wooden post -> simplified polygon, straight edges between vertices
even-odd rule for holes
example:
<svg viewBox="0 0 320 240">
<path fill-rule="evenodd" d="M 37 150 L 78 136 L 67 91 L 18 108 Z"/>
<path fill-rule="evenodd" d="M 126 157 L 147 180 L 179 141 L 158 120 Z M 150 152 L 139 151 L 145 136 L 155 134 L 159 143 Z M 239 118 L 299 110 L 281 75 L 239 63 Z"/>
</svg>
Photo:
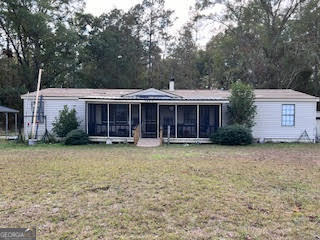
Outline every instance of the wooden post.
<svg viewBox="0 0 320 240">
<path fill-rule="evenodd" d="M 17 122 L 17 113 L 15 113 L 15 135 L 17 136 L 18 135 Z"/>
<path fill-rule="evenodd" d="M 5 127 L 5 133 L 7 138 L 8 136 L 8 113 L 5 113 L 5 118 L 6 116 L 5 122 L 6 126 Z"/>
<path fill-rule="evenodd" d="M 163 141 L 163 128 L 161 127 L 159 131 L 160 145 L 162 145 Z"/>
<path fill-rule="evenodd" d="M 38 106 L 38 100 L 40 88 L 40 84 L 41 80 L 42 69 L 39 69 L 38 81 L 37 86 L 37 90 L 35 102 L 33 118 L 33 123 L 32 127 L 31 136 L 34 140 L 35 137 L 35 127 L 37 114 Z"/>
<path fill-rule="evenodd" d="M 171 131 L 171 127 L 172 126 L 168 125 L 167 134 L 167 144 L 170 144 L 170 139 Z"/>
<path fill-rule="evenodd" d="M 134 140 L 134 144 L 137 145 L 138 142 L 140 137 L 140 125 L 138 125 L 134 131 L 134 137 L 133 135 Z"/>
</svg>

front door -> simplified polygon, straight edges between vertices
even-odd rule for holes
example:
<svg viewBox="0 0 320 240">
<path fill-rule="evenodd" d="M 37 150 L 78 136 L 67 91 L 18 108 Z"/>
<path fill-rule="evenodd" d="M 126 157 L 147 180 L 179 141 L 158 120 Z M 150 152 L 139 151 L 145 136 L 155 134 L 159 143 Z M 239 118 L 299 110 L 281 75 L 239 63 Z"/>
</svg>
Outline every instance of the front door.
<svg viewBox="0 0 320 240">
<path fill-rule="evenodd" d="M 142 121 L 141 124 L 142 124 L 141 129 L 141 133 L 143 138 L 156 138 L 157 136 L 157 104 L 149 103 L 145 103 L 147 104 L 141 104 L 141 115 L 142 113 L 141 120 Z"/>
</svg>

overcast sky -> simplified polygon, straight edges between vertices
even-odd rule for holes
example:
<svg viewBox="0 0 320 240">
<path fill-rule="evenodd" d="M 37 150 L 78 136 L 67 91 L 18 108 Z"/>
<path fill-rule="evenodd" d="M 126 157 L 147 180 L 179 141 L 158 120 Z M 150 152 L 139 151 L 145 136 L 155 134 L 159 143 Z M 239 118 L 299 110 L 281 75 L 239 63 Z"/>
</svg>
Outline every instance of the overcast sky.
<svg viewBox="0 0 320 240">
<path fill-rule="evenodd" d="M 86 0 L 86 12 L 90 13 L 96 16 L 98 16 L 105 12 L 107 12 L 115 8 L 123 9 L 125 11 L 137 4 L 142 2 L 142 0 Z M 175 11 L 174 17 L 178 18 L 177 19 L 174 24 L 172 32 L 176 33 L 191 17 L 190 12 L 190 8 L 194 6 L 196 0 L 166 0 L 166 9 L 170 9 Z M 211 34 L 209 34 L 210 30 L 203 30 L 203 28 L 198 36 L 198 44 L 203 45 L 208 41 Z"/>
<path fill-rule="evenodd" d="M 107 12 L 113 9 L 113 8 L 117 8 L 125 10 L 127 10 L 137 4 L 142 2 L 142 0 L 86 0 L 86 11 L 94 15 L 98 16 L 102 13 Z M 178 27 L 182 26 L 189 18 L 189 8 L 194 6 L 195 2 L 195 0 L 167 0 L 166 3 L 166 8 L 170 9 L 175 10 L 175 16 L 178 17 L 177 21 L 175 25 Z"/>
</svg>

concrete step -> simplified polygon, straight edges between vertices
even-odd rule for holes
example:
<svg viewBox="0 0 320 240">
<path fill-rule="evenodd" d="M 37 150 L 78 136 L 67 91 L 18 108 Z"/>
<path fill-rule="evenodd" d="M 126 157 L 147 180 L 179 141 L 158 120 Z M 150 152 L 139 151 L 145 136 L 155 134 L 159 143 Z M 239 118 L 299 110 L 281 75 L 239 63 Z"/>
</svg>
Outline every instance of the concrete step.
<svg viewBox="0 0 320 240">
<path fill-rule="evenodd" d="M 138 141 L 137 146 L 140 147 L 157 147 L 161 145 L 161 143 L 160 138 L 140 138 Z"/>
</svg>

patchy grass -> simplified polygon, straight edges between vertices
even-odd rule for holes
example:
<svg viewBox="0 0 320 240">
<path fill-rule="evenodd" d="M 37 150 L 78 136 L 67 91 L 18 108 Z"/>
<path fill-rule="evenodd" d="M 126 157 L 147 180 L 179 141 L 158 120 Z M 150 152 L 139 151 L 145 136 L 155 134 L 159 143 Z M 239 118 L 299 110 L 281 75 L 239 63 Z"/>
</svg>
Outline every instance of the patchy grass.
<svg viewBox="0 0 320 240">
<path fill-rule="evenodd" d="M 288 144 L 269 144 L 244 147 L 225 147 L 209 145 L 188 146 L 174 145 L 148 149 L 125 145 L 98 145 L 67 147 L 59 145 L 40 145 L 32 147 L 21 145 L 1 143 L 0 148 L 0 219 L 1 227 L 20 227 L 37 226 L 38 239 L 66 240 L 71 239 L 259 239 L 320 239 L 320 145 Z"/>
</svg>

